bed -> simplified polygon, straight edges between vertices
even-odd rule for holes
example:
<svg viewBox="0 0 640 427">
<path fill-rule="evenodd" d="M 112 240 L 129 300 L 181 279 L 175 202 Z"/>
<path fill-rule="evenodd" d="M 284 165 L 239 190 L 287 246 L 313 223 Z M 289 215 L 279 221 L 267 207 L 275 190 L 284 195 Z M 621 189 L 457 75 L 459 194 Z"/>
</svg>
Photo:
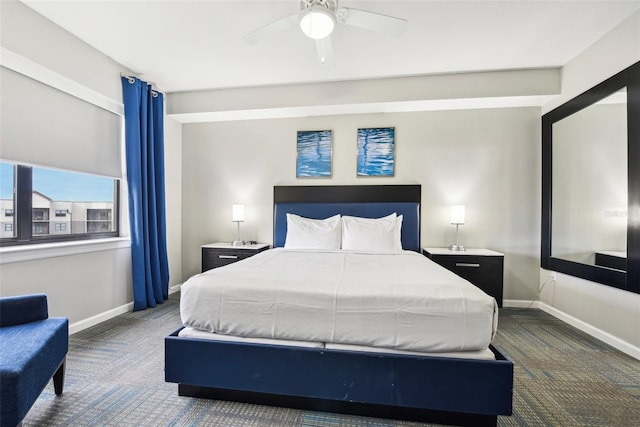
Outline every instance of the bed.
<svg viewBox="0 0 640 427">
<path fill-rule="evenodd" d="M 498 415 L 510 415 L 512 408 L 513 364 L 489 343 L 491 338 L 485 336 L 475 345 L 484 356 L 463 357 L 458 347 L 439 347 L 440 339 L 426 340 L 421 347 L 413 348 L 421 336 L 405 335 L 401 327 L 382 336 L 395 334 L 393 342 L 351 342 L 358 335 L 351 321 L 338 318 L 331 331 L 317 331 L 317 338 L 308 342 L 300 340 L 290 322 L 285 327 L 268 317 L 252 319 L 264 329 L 256 328 L 253 339 L 248 339 L 234 329 L 246 318 L 251 320 L 251 310 L 244 313 L 241 308 L 229 311 L 236 316 L 211 320 L 217 329 L 226 327 L 224 339 L 208 339 L 207 324 L 192 324 L 187 313 L 182 313 L 186 324 L 165 339 L 165 381 L 178 383 L 179 395 L 243 401 L 282 406 L 456 425 L 496 425 Z M 246 260 L 247 268 L 239 262 L 218 273 L 245 275 L 245 282 L 256 281 L 279 268 L 278 262 L 293 262 L 303 256 L 295 251 L 283 250 L 287 233 L 287 214 L 295 214 L 307 218 L 328 218 L 336 214 L 378 219 L 391 214 L 402 215 L 401 241 L 403 249 L 415 252 L 403 254 L 401 259 L 413 264 L 420 261 L 420 209 L 421 189 L 419 185 L 387 185 L 380 186 L 274 186 L 274 249 Z M 229 300 L 248 299 L 240 285 L 235 295 L 230 292 L 236 288 L 226 287 L 209 297 L 192 291 L 185 298 L 184 307 L 210 297 L 212 301 L 226 293 Z M 367 258 L 370 254 L 325 251 L 321 262 L 342 262 L 343 258 Z M 469 302 L 476 297 L 484 319 L 471 322 L 487 322 L 487 303 L 462 283 Z M 286 328 L 287 334 L 279 342 L 266 332 Z M 205 277 L 190 278 L 190 289 Z M 313 312 L 318 316 L 336 317 L 336 313 Z M 460 338 L 461 342 L 473 341 L 474 333 Z M 437 325 L 435 331 L 446 330 L 446 322 Z M 381 313 L 371 313 L 369 324 Z M 334 334 L 342 338 L 331 344 Z M 435 352 L 426 353 L 435 344 Z M 377 327 L 393 322 L 381 322 Z M 347 293 L 352 292 L 346 282 Z M 295 294 L 292 301 L 302 296 Z"/>
</svg>

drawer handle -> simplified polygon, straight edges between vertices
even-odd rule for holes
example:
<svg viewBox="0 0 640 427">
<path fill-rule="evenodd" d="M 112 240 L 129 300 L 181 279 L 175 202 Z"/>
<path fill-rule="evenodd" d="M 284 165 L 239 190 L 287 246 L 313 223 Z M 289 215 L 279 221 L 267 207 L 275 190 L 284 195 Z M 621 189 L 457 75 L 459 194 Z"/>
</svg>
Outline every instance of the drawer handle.
<svg viewBox="0 0 640 427">
<path fill-rule="evenodd" d="M 479 268 L 480 266 L 480 264 L 478 263 L 456 263 L 456 267 L 466 267 Z"/>
<path fill-rule="evenodd" d="M 239 256 L 233 255 L 218 255 L 219 259 L 237 259 L 238 257 Z"/>
</svg>

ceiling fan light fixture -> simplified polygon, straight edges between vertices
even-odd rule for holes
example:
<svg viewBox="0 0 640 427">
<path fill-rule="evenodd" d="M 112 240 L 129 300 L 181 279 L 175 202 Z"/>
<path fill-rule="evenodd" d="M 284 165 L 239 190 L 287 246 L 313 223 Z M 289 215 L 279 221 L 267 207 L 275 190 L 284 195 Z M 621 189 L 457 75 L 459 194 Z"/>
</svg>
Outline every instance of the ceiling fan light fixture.
<svg viewBox="0 0 640 427">
<path fill-rule="evenodd" d="M 311 38 L 316 40 L 323 39 L 329 36 L 335 28 L 336 20 L 333 14 L 325 8 L 321 6 L 313 6 L 305 11 L 300 18 L 300 27 L 304 34 Z"/>
</svg>

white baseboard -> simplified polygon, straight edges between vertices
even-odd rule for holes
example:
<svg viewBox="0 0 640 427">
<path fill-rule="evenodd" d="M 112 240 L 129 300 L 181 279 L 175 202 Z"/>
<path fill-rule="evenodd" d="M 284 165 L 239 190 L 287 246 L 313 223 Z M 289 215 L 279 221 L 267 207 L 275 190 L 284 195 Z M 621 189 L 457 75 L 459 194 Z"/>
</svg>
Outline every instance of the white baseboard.
<svg viewBox="0 0 640 427">
<path fill-rule="evenodd" d="M 510 308 L 539 308 L 539 301 L 530 300 L 504 300 L 503 303 L 503 307 Z"/>
<path fill-rule="evenodd" d="M 537 308 L 592 336 L 633 357 L 640 360 L 640 348 L 596 327 L 589 324 L 566 313 L 544 303 L 539 301 L 513 300 L 506 300 L 502 303 L 504 307 L 521 308 Z"/>
<path fill-rule="evenodd" d="M 69 326 L 69 334 L 71 335 L 78 332 L 122 314 L 133 311 L 133 302 L 131 302 L 126 304 L 104 312 L 86 319 L 79 321 L 74 323 Z"/>
<path fill-rule="evenodd" d="M 115 317 L 133 310 L 133 302 L 131 302 L 83 320 L 74 323 L 69 326 L 69 334 L 71 335 L 78 332 Z M 169 288 L 169 295 L 179 291 L 181 287 L 180 283 Z"/>
</svg>

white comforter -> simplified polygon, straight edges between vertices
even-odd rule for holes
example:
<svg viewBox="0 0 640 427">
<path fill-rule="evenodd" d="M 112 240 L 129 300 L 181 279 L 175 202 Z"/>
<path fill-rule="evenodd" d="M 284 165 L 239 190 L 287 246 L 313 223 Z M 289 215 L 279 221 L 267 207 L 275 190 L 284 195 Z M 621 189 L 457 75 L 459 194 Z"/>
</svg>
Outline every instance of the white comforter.
<svg viewBox="0 0 640 427">
<path fill-rule="evenodd" d="M 470 283 L 415 252 L 406 251 L 396 254 L 379 254 L 338 251 L 295 251 L 278 248 L 260 253 L 245 260 L 191 277 L 181 288 L 181 316 L 184 325 L 206 331 L 229 335 L 362 345 L 413 351 L 434 352 L 480 350 L 487 347 L 493 337 L 497 323 L 497 305 L 495 300 Z"/>
</svg>

